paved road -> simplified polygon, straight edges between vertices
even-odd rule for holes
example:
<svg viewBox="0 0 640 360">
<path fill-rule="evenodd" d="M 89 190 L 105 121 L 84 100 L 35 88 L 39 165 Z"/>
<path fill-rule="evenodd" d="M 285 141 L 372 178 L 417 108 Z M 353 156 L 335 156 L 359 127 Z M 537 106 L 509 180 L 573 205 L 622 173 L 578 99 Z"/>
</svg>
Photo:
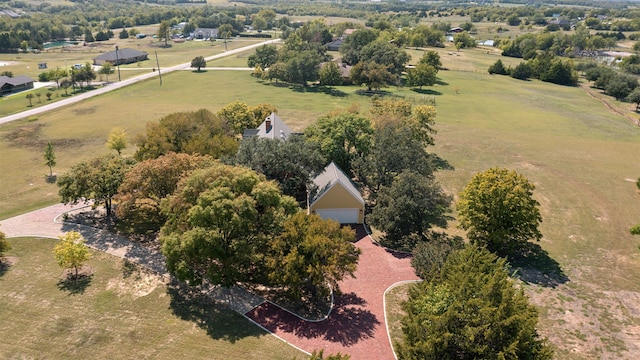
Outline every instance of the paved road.
<svg viewBox="0 0 640 360">
<path fill-rule="evenodd" d="M 36 115 L 65 106 L 76 103 L 89 98 L 133 84 L 160 75 L 158 73 L 165 74 L 179 70 L 183 70 L 191 67 L 191 63 L 189 62 L 165 68 L 161 68 L 159 72 L 151 72 L 127 79 L 84 93 L 77 95 L 49 104 L 33 109 L 0 118 L 0 124 L 9 122 Z M 205 58 L 206 61 L 210 61 L 240 53 L 263 45 L 275 43 L 280 41 L 280 38 L 267 41 L 227 51 L 223 53 L 211 56 Z"/>
</svg>

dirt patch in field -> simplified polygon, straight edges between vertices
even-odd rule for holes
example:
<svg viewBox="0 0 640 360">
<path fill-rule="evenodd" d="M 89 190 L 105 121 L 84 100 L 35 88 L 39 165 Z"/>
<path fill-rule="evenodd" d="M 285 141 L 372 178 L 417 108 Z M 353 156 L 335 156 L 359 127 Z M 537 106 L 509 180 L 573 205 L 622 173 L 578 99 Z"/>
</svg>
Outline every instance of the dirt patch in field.
<svg viewBox="0 0 640 360">
<path fill-rule="evenodd" d="M 126 296 L 136 298 L 144 297 L 152 293 L 161 283 L 160 279 L 156 276 L 139 270 L 132 275 L 127 277 L 110 279 L 107 284 L 107 290 L 112 290 L 120 296 Z"/>
<path fill-rule="evenodd" d="M 595 285 L 578 285 L 574 283 L 560 284 L 556 289 L 537 286 L 526 286 L 525 290 L 530 297 L 532 302 L 542 310 L 540 333 L 551 341 L 557 349 L 556 358 L 605 359 L 640 359 L 640 293 L 628 291 L 603 291 Z"/>
<path fill-rule="evenodd" d="M 32 123 L 17 127 L 8 132 L 2 137 L 7 140 L 11 146 L 16 147 L 38 149 L 44 149 L 44 148 L 49 140 L 42 139 L 41 134 L 41 130 L 47 125 L 40 123 Z M 86 140 L 80 139 L 56 139 L 51 141 L 54 147 L 59 149 L 77 147 L 83 146 Z"/>
<path fill-rule="evenodd" d="M 88 107 L 76 109 L 73 110 L 74 114 L 80 116 L 84 115 L 88 115 L 92 114 L 96 112 L 96 107 L 94 106 L 92 107 Z"/>
</svg>

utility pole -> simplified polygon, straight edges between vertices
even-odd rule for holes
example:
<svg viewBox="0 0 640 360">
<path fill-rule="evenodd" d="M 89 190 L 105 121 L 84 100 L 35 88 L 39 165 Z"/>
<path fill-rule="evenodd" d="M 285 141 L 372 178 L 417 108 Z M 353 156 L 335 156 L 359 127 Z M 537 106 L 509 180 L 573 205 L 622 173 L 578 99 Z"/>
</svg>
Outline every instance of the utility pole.
<svg viewBox="0 0 640 360">
<path fill-rule="evenodd" d="M 120 65 L 118 52 L 119 48 L 117 44 L 115 47 L 116 60 L 116 64 L 118 71 L 118 79 L 119 83 L 121 80 L 120 67 Z"/>
<path fill-rule="evenodd" d="M 162 78 L 160 68 L 157 52 L 157 51 L 155 52 L 157 65 L 160 82 L 160 85 L 162 85 Z"/>
</svg>

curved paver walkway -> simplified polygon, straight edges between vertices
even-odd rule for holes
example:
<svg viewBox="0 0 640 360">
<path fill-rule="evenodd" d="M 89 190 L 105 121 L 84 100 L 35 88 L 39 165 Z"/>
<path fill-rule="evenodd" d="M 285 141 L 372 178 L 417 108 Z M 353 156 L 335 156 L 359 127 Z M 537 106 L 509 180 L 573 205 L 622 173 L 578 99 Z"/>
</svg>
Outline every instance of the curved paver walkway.
<svg viewBox="0 0 640 360">
<path fill-rule="evenodd" d="M 307 322 L 298 318 L 270 303 L 264 303 L 248 312 L 247 316 L 276 335 L 295 346 L 310 352 L 317 349 L 325 349 L 325 354 L 341 353 L 350 355 L 352 360 L 369 359 L 394 359 L 386 328 L 383 299 L 385 290 L 396 282 L 407 280 L 418 280 L 410 264 L 410 258 L 405 254 L 393 253 L 373 243 L 371 237 L 366 234 L 363 228 L 359 227 L 356 232 L 359 240 L 355 243 L 362 251 L 355 277 L 344 280 L 339 283 L 342 295 L 336 297 L 334 310 L 326 320 L 319 322 Z"/>
<path fill-rule="evenodd" d="M 0 231 L 4 232 L 7 237 L 18 237 L 31 236 L 51 238 L 55 238 L 69 231 L 78 231 L 85 238 L 87 246 L 137 263 L 151 270 L 160 275 L 166 275 L 165 260 L 161 253 L 154 251 L 128 239 L 103 230 L 81 225 L 62 221 L 61 214 L 88 207 L 84 205 L 70 205 L 58 204 L 1 221 L 0 222 Z"/>
</svg>

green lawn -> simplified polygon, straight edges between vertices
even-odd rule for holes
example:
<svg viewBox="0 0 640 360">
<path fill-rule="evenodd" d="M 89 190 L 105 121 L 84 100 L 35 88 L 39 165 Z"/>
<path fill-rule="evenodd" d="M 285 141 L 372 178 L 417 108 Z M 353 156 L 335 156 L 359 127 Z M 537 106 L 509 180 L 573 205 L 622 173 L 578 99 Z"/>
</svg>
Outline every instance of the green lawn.
<svg viewBox="0 0 640 360">
<path fill-rule="evenodd" d="M 231 358 L 250 359 L 304 359 L 305 355 L 255 326 L 238 314 L 218 306 L 189 299 L 162 283 L 159 278 L 124 264 L 122 260 L 100 252 L 92 252 L 93 257 L 88 263 L 94 274 L 84 287 L 61 281 L 61 270 L 55 262 L 52 251 L 55 240 L 32 238 L 9 239 L 13 249 L 7 253 L 14 265 L 0 268 L 0 315 L 2 319 L 3 335 L 0 339 L 0 358 L 13 358 L 82 359 L 108 357 L 116 359 L 132 358 L 173 359 L 227 359 Z"/>
</svg>

